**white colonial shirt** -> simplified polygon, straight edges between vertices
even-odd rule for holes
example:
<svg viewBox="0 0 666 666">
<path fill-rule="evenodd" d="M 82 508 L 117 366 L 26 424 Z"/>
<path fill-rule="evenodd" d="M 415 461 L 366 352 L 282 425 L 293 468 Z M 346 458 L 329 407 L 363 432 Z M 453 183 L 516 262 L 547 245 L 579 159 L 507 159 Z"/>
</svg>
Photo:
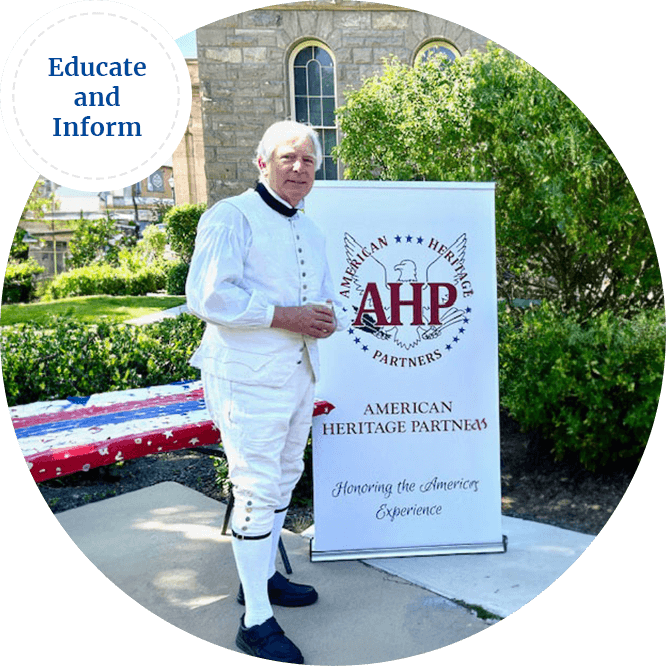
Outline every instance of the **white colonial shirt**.
<svg viewBox="0 0 666 666">
<path fill-rule="evenodd" d="M 203 214 L 199 223 L 194 253 L 186 285 L 187 304 L 191 312 L 208 323 L 202 342 L 190 361 L 192 365 L 222 378 L 245 383 L 282 387 L 308 353 L 316 380 L 319 370 L 317 339 L 271 327 L 275 306 L 294 306 L 329 300 L 334 301 L 338 331 L 349 326 L 349 318 L 336 298 L 326 257 L 324 236 L 314 222 L 299 210 L 291 218 L 279 213 L 267 205 L 256 190 L 248 190 L 243 194 L 220 201 Z M 273 198 L 281 200 L 267 187 Z"/>
</svg>

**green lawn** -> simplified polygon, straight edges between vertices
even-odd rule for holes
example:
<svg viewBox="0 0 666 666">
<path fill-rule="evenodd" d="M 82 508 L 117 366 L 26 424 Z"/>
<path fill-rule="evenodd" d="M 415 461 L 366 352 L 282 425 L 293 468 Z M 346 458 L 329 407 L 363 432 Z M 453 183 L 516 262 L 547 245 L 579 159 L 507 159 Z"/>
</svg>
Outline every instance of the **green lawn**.
<svg viewBox="0 0 666 666">
<path fill-rule="evenodd" d="M 81 322 L 94 323 L 103 317 L 112 322 L 120 322 L 162 310 L 178 306 L 185 303 L 185 296 L 158 296 L 99 296 L 77 297 L 45 302 L 27 304 L 3 305 L 1 310 L 0 325 L 5 326 L 25 322 L 46 322 L 51 315 L 63 315 Z"/>
</svg>

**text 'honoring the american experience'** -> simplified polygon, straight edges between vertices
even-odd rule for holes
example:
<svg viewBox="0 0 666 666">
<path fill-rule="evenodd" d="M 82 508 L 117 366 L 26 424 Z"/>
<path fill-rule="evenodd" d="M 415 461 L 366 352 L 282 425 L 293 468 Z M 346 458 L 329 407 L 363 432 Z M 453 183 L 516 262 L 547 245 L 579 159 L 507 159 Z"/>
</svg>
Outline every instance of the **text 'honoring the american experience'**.
<svg viewBox="0 0 666 666">
<path fill-rule="evenodd" d="M 443 493 L 475 493 L 479 491 L 480 480 L 467 478 L 450 478 L 440 479 L 437 475 L 423 480 L 416 481 L 403 479 L 396 483 L 390 482 L 369 482 L 353 483 L 346 480 L 337 482 L 331 490 L 331 496 L 336 499 L 374 495 L 380 498 L 374 510 L 375 519 L 393 522 L 397 519 L 407 519 L 424 518 L 442 515 L 443 509 L 440 498 Z"/>
</svg>

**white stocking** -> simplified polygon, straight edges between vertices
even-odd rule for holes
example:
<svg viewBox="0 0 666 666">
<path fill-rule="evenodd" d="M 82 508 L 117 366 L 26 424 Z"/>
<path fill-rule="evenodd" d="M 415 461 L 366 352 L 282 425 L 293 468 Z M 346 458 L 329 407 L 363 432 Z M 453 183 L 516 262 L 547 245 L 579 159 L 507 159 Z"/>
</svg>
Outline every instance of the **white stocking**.
<svg viewBox="0 0 666 666">
<path fill-rule="evenodd" d="M 270 540 L 271 540 L 271 554 L 270 558 L 267 578 L 270 579 L 276 572 L 276 560 L 279 541 L 281 533 L 287 514 L 287 510 L 276 512 Z"/>
<path fill-rule="evenodd" d="M 245 614 L 244 623 L 246 628 L 261 624 L 274 615 L 268 596 L 266 572 L 268 568 L 272 547 L 272 540 L 269 536 L 258 540 L 232 538 L 232 546 L 239 577 L 243 588 L 245 603 Z"/>
</svg>

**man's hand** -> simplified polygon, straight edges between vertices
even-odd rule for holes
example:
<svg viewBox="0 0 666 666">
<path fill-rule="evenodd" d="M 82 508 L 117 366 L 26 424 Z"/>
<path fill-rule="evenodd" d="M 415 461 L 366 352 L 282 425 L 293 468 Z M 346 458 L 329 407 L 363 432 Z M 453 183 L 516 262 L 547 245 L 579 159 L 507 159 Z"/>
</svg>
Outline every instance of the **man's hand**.
<svg viewBox="0 0 666 666">
<path fill-rule="evenodd" d="M 274 315 L 271 327 L 282 329 L 316 338 L 328 338 L 336 329 L 336 320 L 332 308 L 311 303 L 303 306 L 295 306 L 289 307 L 275 306 Z"/>
</svg>

